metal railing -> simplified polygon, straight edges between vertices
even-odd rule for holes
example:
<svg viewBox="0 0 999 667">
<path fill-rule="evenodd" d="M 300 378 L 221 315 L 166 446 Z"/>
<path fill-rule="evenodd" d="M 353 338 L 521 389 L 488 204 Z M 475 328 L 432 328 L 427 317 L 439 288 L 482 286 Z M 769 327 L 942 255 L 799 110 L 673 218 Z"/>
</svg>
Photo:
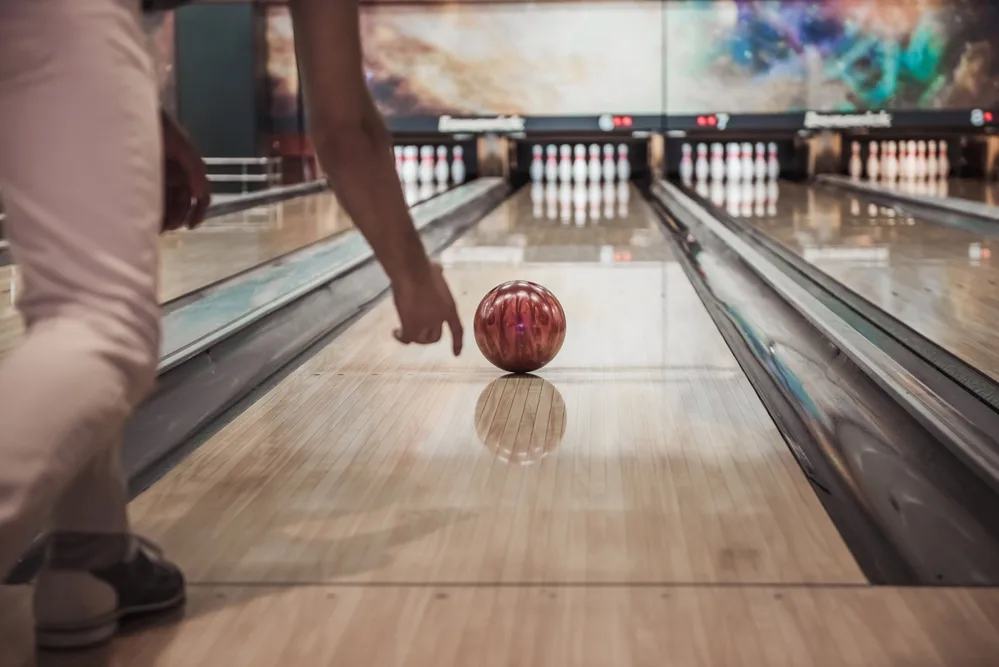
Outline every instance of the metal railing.
<svg viewBox="0 0 999 667">
<path fill-rule="evenodd" d="M 220 195 L 244 195 L 253 191 L 275 187 L 281 185 L 283 178 L 282 157 L 262 157 L 260 158 L 204 158 L 208 169 L 208 180 L 213 184 L 213 193 Z"/>
</svg>

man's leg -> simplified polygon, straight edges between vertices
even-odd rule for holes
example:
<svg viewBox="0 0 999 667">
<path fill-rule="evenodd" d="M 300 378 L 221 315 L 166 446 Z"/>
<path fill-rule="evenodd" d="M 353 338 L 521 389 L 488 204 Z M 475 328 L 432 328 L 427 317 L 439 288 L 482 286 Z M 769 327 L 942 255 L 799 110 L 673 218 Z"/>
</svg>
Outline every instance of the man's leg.
<svg viewBox="0 0 999 667">
<path fill-rule="evenodd" d="M 137 0 L 0 0 L 0 182 L 8 215 L 5 227 L 26 285 L 20 303 L 28 328 L 27 339 L 0 364 L 0 555 L 0 572 L 7 572 L 35 536 L 52 521 L 57 529 L 49 567 L 39 580 L 38 622 L 71 646 L 112 630 L 122 601 L 123 559 L 135 557 L 135 546 L 126 537 L 125 498 L 116 445 L 126 416 L 152 385 L 158 353 L 157 240 L 162 206 L 161 151 L 154 80 L 139 23 Z"/>
</svg>

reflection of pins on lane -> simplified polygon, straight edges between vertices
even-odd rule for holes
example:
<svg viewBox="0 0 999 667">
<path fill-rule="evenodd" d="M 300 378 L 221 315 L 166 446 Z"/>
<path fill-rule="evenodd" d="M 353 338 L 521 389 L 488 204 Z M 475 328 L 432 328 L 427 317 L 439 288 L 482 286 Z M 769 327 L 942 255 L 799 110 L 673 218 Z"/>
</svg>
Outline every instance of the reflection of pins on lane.
<svg viewBox="0 0 999 667">
<path fill-rule="evenodd" d="M 577 226 L 583 226 L 586 221 L 586 214 L 587 192 L 585 184 L 581 183 L 574 183 L 572 192 L 574 212 L 574 221 Z"/>
<path fill-rule="evenodd" d="M 777 180 L 769 180 L 767 186 L 767 215 L 771 217 L 776 216 L 777 212 L 777 204 L 779 196 L 779 186 Z"/>
<path fill-rule="evenodd" d="M 396 145 L 393 149 L 396 170 L 399 179 L 403 181 L 403 168 L 404 164 L 403 155 L 403 147 Z"/>
<path fill-rule="evenodd" d="M 753 212 L 753 206 L 755 191 L 752 181 L 747 179 L 743 181 L 742 190 L 740 196 L 740 212 L 743 217 L 750 217 Z M 749 173 L 752 174 L 752 168 Z"/>
<path fill-rule="evenodd" d="M 559 186 L 559 190 L 558 194 L 560 217 L 563 223 L 568 223 L 571 219 L 572 189 L 571 185 L 567 182 L 563 181 Z"/>
<path fill-rule="evenodd" d="M 434 193 L 434 184 L 432 179 L 423 181 L 420 183 L 418 191 L 418 201 L 424 201 L 432 197 Z"/>
<path fill-rule="evenodd" d="M 531 199 L 533 206 L 533 218 L 539 218 L 543 217 L 544 207 L 544 186 L 539 182 L 534 182 L 531 187 Z"/>
<path fill-rule="evenodd" d="M 589 206 L 589 216 L 591 220 L 595 222 L 600 220 L 601 214 L 602 189 L 599 181 L 591 181 L 589 185 L 587 194 Z"/>
<path fill-rule="evenodd" d="M 588 165 L 588 177 L 590 181 L 597 182 L 602 178 L 602 170 L 600 147 L 598 144 L 591 144 L 588 149 L 589 158 Z"/>
<path fill-rule="evenodd" d="M 765 203 L 767 194 L 766 185 L 766 180 L 762 178 L 756 182 L 756 183 L 753 195 L 754 203 L 754 215 L 761 218 L 765 213 Z"/>
<path fill-rule="evenodd" d="M 934 181 L 939 177 L 939 167 L 937 159 L 937 143 L 934 139 L 927 141 L 926 170 L 926 176 L 930 179 Z"/>
<path fill-rule="evenodd" d="M 411 181 L 406 183 L 404 187 L 404 194 L 407 205 L 411 207 L 418 203 L 419 199 L 419 187 L 415 182 Z"/>
<path fill-rule="evenodd" d="M 849 211 L 850 209 L 850 215 L 856 217 L 860 215 L 860 203 L 858 199 L 851 197 Z"/>
<path fill-rule="evenodd" d="M 609 220 L 615 218 L 615 212 L 614 208 L 615 202 L 616 188 L 612 181 L 606 181 L 603 186 L 603 191 L 602 196 L 604 203 L 604 218 Z"/>
<path fill-rule="evenodd" d="M 558 165 L 557 158 L 558 150 L 556 146 L 552 144 L 547 146 L 546 150 L 545 179 L 550 183 L 555 181 L 558 177 Z"/>
<path fill-rule="evenodd" d="M 768 152 L 767 165 L 767 177 L 771 180 L 775 180 L 779 178 L 781 172 L 781 168 L 778 156 L 778 147 L 776 142 L 769 142 L 767 148 Z"/>
<path fill-rule="evenodd" d="M 438 182 L 435 186 L 435 193 L 438 194 L 445 192 L 447 189 L 447 184 L 445 181 L 444 183 Z"/>
<path fill-rule="evenodd" d="M 695 175 L 698 181 L 703 181 L 708 178 L 710 171 L 710 167 L 708 159 L 708 149 L 706 143 L 700 143 L 697 145 L 695 167 Z"/>
<path fill-rule="evenodd" d="M 557 186 L 553 181 L 549 181 L 545 187 L 545 201 L 547 218 L 554 221 L 558 216 L 558 192 Z"/>
<path fill-rule="evenodd" d="M 726 210 L 731 217 L 740 217 L 740 206 L 741 193 L 742 189 L 739 180 L 731 180 L 726 185 Z"/>
<path fill-rule="evenodd" d="M 448 155 L 446 146 L 438 146 L 436 150 L 435 178 L 438 184 L 443 185 L 447 183 L 450 174 L 450 170 L 447 159 Z"/>
<path fill-rule="evenodd" d="M 572 171 L 571 154 L 572 148 L 567 144 L 562 144 L 559 148 L 558 177 L 560 181 L 567 182 L 571 180 Z"/>
<path fill-rule="evenodd" d="M 464 182 L 466 173 L 463 157 L 463 147 L 459 145 L 453 148 L 453 158 L 451 168 L 451 175 L 454 183 L 459 185 Z"/>
<path fill-rule="evenodd" d="M 699 179 L 696 184 L 696 193 L 701 197 L 705 199 L 709 199 L 710 188 L 707 180 L 703 180 Z"/>
<path fill-rule="evenodd" d="M 614 158 L 614 148 L 612 144 L 605 144 L 603 147 L 603 161 L 602 165 L 603 179 L 608 182 L 612 182 L 615 178 L 616 174 L 616 164 Z"/>
<path fill-rule="evenodd" d="M 572 174 L 574 183 L 578 184 L 585 182 L 587 174 L 586 153 L 586 147 L 582 144 L 576 144 L 573 149 L 574 158 L 572 168 L 573 172 Z"/>
<path fill-rule="evenodd" d="M 720 208 L 725 205 L 725 192 L 724 181 L 720 179 L 713 179 L 711 183 L 710 198 L 713 205 Z"/>
<path fill-rule="evenodd" d="M 625 219 L 629 214 L 630 186 L 629 182 L 626 180 L 622 180 L 617 183 L 616 197 L 618 204 L 618 216 Z"/>
<path fill-rule="evenodd" d="M 542 180 L 544 174 L 543 153 L 543 147 L 537 144 L 532 147 L 532 158 L 530 166 L 530 177 L 533 182 L 538 183 Z"/>
</svg>

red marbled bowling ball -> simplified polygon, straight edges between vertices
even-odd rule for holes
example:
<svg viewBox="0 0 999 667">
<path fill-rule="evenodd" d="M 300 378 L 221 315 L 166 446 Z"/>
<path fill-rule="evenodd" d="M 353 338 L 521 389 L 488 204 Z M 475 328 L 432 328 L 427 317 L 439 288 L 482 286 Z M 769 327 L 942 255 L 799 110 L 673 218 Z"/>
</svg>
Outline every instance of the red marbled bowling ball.
<svg viewBox="0 0 999 667">
<path fill-rule="evenodd" d="M 557 298 L 545 287 L 529 281 L 511 281 L 495 287 L 481 301 L 475 314 L 473 326 L 476 343 L 487 360 L 501 370 L 520 374 L 534 372 L 551 362 L 560 350 L 565 339 L 566 323 L 565 313 Z"/>
</svg>

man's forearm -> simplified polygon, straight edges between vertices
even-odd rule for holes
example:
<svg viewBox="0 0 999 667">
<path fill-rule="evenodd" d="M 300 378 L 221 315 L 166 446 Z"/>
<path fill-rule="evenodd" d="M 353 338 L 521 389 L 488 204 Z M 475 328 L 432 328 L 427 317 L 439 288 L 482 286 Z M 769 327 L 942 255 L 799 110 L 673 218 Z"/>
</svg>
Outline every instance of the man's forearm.
<svg viewBox="0 0 999 667">
<path fill-rule="evenodd" d="M 313 138 L 319 160 L 339 201 L 368 242 L 392 281 L 420 279 L 429 275 L 430 263 L 413 223 L 395 170 L 390 136 L 376 109 L 365 84 L 361 60 L 356 8 L 352 0 L 292 0 L 290 4 L 293 14 L 296 45 Z"/>
</svg>

